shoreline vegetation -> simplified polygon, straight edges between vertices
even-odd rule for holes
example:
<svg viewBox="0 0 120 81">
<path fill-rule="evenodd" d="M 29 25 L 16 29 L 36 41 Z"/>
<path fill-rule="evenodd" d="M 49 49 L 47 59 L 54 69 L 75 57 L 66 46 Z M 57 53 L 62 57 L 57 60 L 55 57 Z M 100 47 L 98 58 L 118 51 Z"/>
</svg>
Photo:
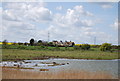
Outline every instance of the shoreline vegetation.
<svg viewBox="0 0 120 81">
<path fill-rule="evenodd" d="M 0 49 L 2 49 L 2 61 L 13 61 L 30 60 L 40 60 L 54 58 L 59 58 L 76 59 L 85 59 L 90 60 L 88 59 L 93 60 L 108 60 L 119 59 L 118 55 L 119 49 L 119 45 L 117 46 L 118 45 L 113 45 L 109 43 L 103 43 L 102 45 L 98 45 L 82 44 L 75 44 L 75 43 L 71 41 L 67 42 L 69 41 L 62 42 L 64 41 L 54 41 L 50 42 L 42 41 L 43 40 L 35 41 L 33 38 L 32 40 L 31 38 L 30 43 L 12 43 L 10 46 L 7 41 L 8 40 L 4 40 L 2 43 L 2 45 L 0 45 Z"/>
<path fill-rule="evenodd" d="M 74 47 L 49 47 L 41 49 L 40 48 L 39 46 L 38 48 L 35 46 L 26 46 L 27 49 L 23 48 L 25 49 L 10 48 L 2 49 L 2 61 L 14 61 L 29 60 L 41 60 L 53 58 L 60 58 L 75 59 L 80 59 L 95 60 L 110 60 L 119 59 L 118 56 L 118 52 L 115 48 L 115 50 L 111 52 L 112 51 L 100 51 L 99 48 L 92 48 L 88 50 L 75 50 Z M 24 45 L 23 47 L 25 47 Z"/>
<path fill-rule="evenodd" d="M 74 59 L 78 59 L 95 60 L 110 60 L 119 59 L 118 56 L 118 48 L 110 48 L 110 50 L 104 50 L 104 48 L 103 47 L 101 51 L 100 48 L 100 46 L 96 47 L 93 47 L 87 44 L 82 45 L 80 46 L 64 47 L 54 46 L 56 47 L 48 46 L 42 46 L 18 45 L 9 45 L 5 44 L 7 45 L 2 45 L 0 48 L 2 51 L 2 61 L 12 61 L 17 62 L 25 60 L 41 60 L 53 58 L 53 59 L 56 58 Z M 29 79 L 27 78 L 36 79 L 108 79 L 113 79 L 117 78 L 113 76 L 113 75 L 103 71 L 98 71 L 93 73 L 93 72 L 85 71 L 81 71 L 75 70 L 77 71 L 72 70 L 68 71 L 50 72 L 49 71 L 51 69 L 40 69 L 38 73 L 30 71 L 28 72 L 24 70 L 31 70 L 34 68 L 18 68 L 18 66 L 14 67 L 9 67 L 3 66 L 2 68 L 3 74 L 2 78 L 5 79 Z M 46 71 L 48 72 L 40 72 L 42 71 Z M 23 70 L 25 71 L 21 71 L 21 69 Z M 55 65 L 54 63 L 53 67 Z"/>
</svg>

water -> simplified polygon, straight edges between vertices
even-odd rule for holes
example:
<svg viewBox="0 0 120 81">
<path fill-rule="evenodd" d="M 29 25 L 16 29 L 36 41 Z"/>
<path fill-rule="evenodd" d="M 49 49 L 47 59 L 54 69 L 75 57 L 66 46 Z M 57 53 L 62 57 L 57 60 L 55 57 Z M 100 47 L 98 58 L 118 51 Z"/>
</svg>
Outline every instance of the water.
<svg viewBox="0 0 120 81">
<path fill-rule="evenodd" d="M 26 60 L 24 61 L 29 63 L 22 63 L 22 67 L 24 67 L 35 68 L 31 71 L 37 71 L 42 68 L 43 69 L 49 69 L 48 73 L 49 72 L 52 72 L 72 70 L 76 70 L 80 71 L 84 70 L 82 71 L 96 72 L 100 71 L 101 72 L 106 72 L 117 78 L 118 76 L 118 60 L 88 60 L 72 59 L 49 59 L 45 60 Z M 20 64 L 20 62 L 15 63 L 13 62 L 2 62 L 2 64 L 8 64 L 5 66 L 13 66 L 15 64 Z M 64 64 L 62 65 L 60 65 L 50 66 L 53 65 L 53 62 L 60 64 Z M 38 64 L 37 65 L 37 66 L 34 65 Z"/>
</svg>

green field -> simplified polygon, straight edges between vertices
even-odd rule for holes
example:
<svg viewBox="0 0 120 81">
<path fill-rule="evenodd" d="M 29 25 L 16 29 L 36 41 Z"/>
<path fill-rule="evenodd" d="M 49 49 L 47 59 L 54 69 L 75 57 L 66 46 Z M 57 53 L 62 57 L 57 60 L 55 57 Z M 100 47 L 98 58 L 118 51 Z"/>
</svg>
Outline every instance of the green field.
<svg viewBox="0 0 120 81">
<path fill-rule="evenodd" d="M 110 51 L 105 52 L 101 51 L 97 48 L 92 49 L 91 47 L 91 50 L 73 50 L 73 48 L 71 47 L 67 50 L 34 50 L 18 49 L 2 49 L 2 59 L 3 61 L 16 60 L 31 60 L 35 59 L 34 60 L 38 59 L 51 58 L 63 58 L 78 59 L 92 59 L 103 60 L 118 59 L 118 52 L 108 52 Z M 64 49 L 66 48 L 62 48 L 62 47 L 59 49 Z"/>
</svg>

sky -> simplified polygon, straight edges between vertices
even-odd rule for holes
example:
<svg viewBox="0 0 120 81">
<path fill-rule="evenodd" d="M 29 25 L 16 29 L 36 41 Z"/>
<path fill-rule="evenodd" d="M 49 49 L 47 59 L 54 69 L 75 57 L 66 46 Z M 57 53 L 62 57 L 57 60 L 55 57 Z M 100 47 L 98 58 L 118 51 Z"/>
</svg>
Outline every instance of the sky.
<svg viewBox="0 0 120 81">
<path fill-rule="evenodd" d="M 95 37 L 96 39 L 96 44 L 101 44 L 107 42 L 107 43 L 118 44 L 118 3 L 116 2 L 38 2 L 3 2 L 2 5 L 0 3 L 0 14 L 2 17 L 2 26 L 0 26 L 2 30 L 2 38 L 0 38 L 1 42 L 5 39 L 6 39 L 11 42 L 29 42 L 30 39 L 33 38 L 36 40 L 43 40 L 48 41 L 48 31 L 49 33 L 49 40 L 51 41 L 56 40 L 61 41 L 59 40 L 66 41 L 72 41 L 76 43 L 77 44 L 84 44 L 82 43 L 94 44 Z"/>
</svg>

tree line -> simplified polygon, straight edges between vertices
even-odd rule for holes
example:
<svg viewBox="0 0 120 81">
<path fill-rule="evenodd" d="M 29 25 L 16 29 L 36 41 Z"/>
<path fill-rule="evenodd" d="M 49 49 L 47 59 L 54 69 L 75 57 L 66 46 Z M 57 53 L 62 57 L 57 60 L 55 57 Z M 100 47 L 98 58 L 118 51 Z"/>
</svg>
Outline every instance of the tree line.
<svg viewBox="0 0 120 81">
<path fill-rule="evenodd" d="M 120 46 L 109 44 L 111 43 L 104 43 L 100 45 L 96 45 L 92 46 L 89 44 L 82 44 L 78 46 L 75 45 L 75 43 L 70 41 L 71 43 L 71 47 L 74 47 L 74 49 L 79 50 L 88 50 L 92 47 L 93 48 L 98 48 L 102 51 L 111 51 L 112 53 L 112 49 L 118 49 Z M 37 41 L 32 38 L 32 39 L 29 40 L 29 43 L 25 42 L 25 43 L 18 42 L 18 43 L 13 42 L 15 43 L 12 43 L 12 45 L 19 45 L 32 46 L 43 46 L 41 47 L 45 46 L 49 46 L 58 47 L 61 47 L 56 44 L 53 44 L 53 42 L 57 42 L 58 41 L 48 42 L 40 40 Z M 9 43 L 7 42 L 9 41 L 5 40 L 1 43 L 3 43 L 3 47 Z M 66 45 L 64 47 L 66 48 L 70 46 Z M 61 41 L 60 41 L 61 43 L 63 42 Z M 66 41 L 65 41 L 66 43 L 68 42 Z"/>
</svg>

